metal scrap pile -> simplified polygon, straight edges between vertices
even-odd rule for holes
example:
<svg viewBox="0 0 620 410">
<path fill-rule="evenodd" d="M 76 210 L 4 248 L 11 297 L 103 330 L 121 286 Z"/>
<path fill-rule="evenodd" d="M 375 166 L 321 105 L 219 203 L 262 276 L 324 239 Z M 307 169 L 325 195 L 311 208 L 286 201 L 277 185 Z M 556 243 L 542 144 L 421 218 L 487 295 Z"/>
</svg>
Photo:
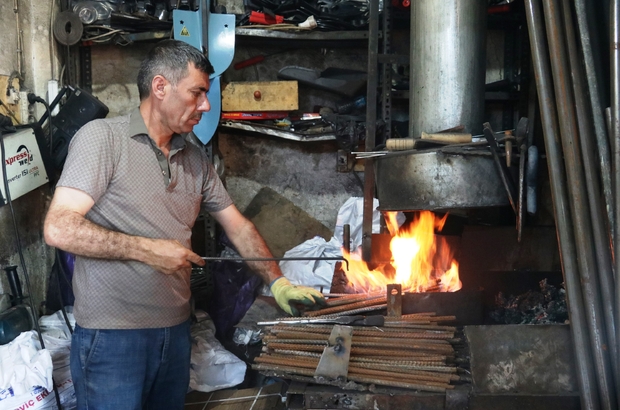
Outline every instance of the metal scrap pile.
<svg viewBox="0 0 620 410">
<path fill-rule="evenodd" d="M 568 320 L 568 310 L 566 302 L 566 291 L 562 288 L 559 289 L 552 285 L 548 284 L 546 278 L 539 283 L 540 287 L 540 291 L 531 290 L 523 294 L 507 298 L 500 292 L 496 297 L 496 301 L 497 309 L 491 312 L 491 317 L 499 323 L 512 324 L 541 324 L 564 323 Z"/>
<path fill-rule="evenodd" d="M 386 296 L 358 295 L 330 298 L 325 309 L 309 312 L 302 318 L 289 318 L 258 324 L 266 325 L 263 337 L 263 353 L 255 359 L 254 369 L 266 375 L 310 383 L 331 385 L 354 390 L 372 390 L 378 385 L 441 393 L 453 388 L 455 383 L 469 379 L 461 365 L 466 362 L 459 350 L 462 345 L 462 338 L 456 337 L 457 327 L 439 325 L 440 322 L 455 321 L 455 316 L 437 316 L 433 313 L 422 313 L 394 316 L 342 316 L 386 308 Z"/>
</svg>

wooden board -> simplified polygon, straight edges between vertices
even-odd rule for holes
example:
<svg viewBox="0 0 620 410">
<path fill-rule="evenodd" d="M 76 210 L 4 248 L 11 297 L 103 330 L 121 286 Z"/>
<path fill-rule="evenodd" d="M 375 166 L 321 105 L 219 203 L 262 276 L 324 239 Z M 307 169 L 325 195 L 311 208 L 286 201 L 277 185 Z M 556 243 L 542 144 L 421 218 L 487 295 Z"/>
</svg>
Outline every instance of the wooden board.
<svg viewBox="0 0 620 410">
<path fill-rule="evenodd" d="M 290 111 L 298 109 L 298 85 L 296 81 L 274 81 L 272 82 L 232 82 L 225 85 L 222 91 L 222 111 L 226 112 L 237 111 Z"/>
<path fill-rule="evenodd" d="M 13 124 L 17 125 L 16 119 L 21 122 L 21 115 L 19 107 L 19 104 L 8 104 L 6 92 L 8 87 L 9 76 L 4 75 L 0 75 L 0 99 L 3 103 L 0 107 L 0 114 L 8 116 L 13 120 Z M 19 81 L 16 77 L 13 81 L 13 86 L 16 91 L 19 92 Z"/>
</svg>

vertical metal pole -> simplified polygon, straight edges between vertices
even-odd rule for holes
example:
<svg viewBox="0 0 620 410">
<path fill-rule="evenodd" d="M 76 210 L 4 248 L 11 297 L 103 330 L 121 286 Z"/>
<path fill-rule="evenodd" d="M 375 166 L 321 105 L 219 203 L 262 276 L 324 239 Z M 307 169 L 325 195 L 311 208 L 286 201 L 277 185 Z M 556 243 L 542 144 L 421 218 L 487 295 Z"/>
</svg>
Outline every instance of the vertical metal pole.
<svg viewBox="0 0 620 410">
<path fill-rule="evenodd" d="M 609 356 L 606 351 L 607 345 L 604 318 L 602 311 L 600 290 L 594 253 L 592 228 L 580 150 L 578 140 L 579 136 L 576 119 L 574 95 L 571 88 L 570 69 L 566 50 L 564 29 L 562 22 L 560 0 L 543 0 L 547 37 L 549 45 L 551 64 L 558 116 L 562 119 L 559 123 L 567 177 L 570 182 L 568 186 L 572 220 L 575 230 L 575 243 L 579 256 L 577 260 L 581 277 L 586 316 L 588 326 L 602 409 L 616 409 L 615 394 L 611 394 L 614 385 Z"/>
<path fill-rule="evenodd" d="M 602 81 L 601 75 L 596 63 L 592 45 L 597 45 L 590 25 L 592 10 L 587 4 L 587 0 L 574 0 L 577 24 L 583 57 L 584 66 L 591 109 L 592 109 L 594 134 L 596 138 L 599 163 L 609 230 L 612 243 L 615 224 L 613 191 L 611 174 L 612 164 L 611 151 L 609 146 L 604 113 L 604 105 L 601 91 Z"/>
<path fill-rule="evenodd" d="M 570 219 L 566 178 L 562 161 L 561 145 L 559 140 L 558 121 L 549 64 L 540 0 L 525 0 L 525 5 L 535 77 L 537 86 L 546 152 L 555 214 L 557 235 L 567 293 L 570 318 L 576 361 L 577 377 L 581 394 L 581 410 L 595 410 L 600 408 L 600 401 L 598 396 L 587 331 L 579 274 L 577 268 L 574 234 Z"/>
<path fill-rule="evenodd" d="M 348 224 L 344 224 L 343 227 L 343 247 L 347 254 L 350 253 L 351 238 L 350 233 L 350 225 Z"/>
<path fill-rule="evenodd" d="M 611 126 L 611 142 L 613 153 L 613 169 L 615 177 L 614 190 L 615 210 L 614 208 L 616 224 L 613 233 L 614 237 L 615 273 L 616 271 L 615 294 L 616 298 L 615 305 L 615 318 L 620 321 L 620 225 L 619 221 L 620 213 L 620 175 L 619 176 L 620 168 L 620 0 L 612 0 L 610 14 L 610 56 L 611 108 L 610 112 Z M 616 339 L 620 338 L 620 326 L 616 326 Z M 617 379 L 617 386 L 620 381 Z"/>
<path fill-rule="evenodd" d="M 369 0 L 369 28 L 367 96 L 366 117 L 366 136 L 365 145 L 366 151 L 371 151 L 375 148 L 376 125 L 377 86 L 378 80 L 378 40 L 379 28 L 378 24 L 379 12 L 379 0 Z M 369 262 L 371 257 L 372 237 L 372 225 L 375 190 L 375 182 L 374 161 L 368 157 L 365 161 L 364 175 L 365 179 L 364 184 L 364 203 L 362 227 L 362 259 Z M 389 7 L 390 4 L 384 3 L 384 7 Z"/>
<path fill-rule="evenodd" d="M 571 5 L 569 0 L 562 0 L 563 8 L 564 24 L 566 31 L 566 42 L 568 51 L 577 118 L 579 137 L 587 190 L 593 234 L 596 261 L 598 268 L 598 276 L 602 300 L 601 304 L 606 331 L 614 378 L 616 381 L 618 374 L 618 348 L 616 340 L 614 314 L 615 299 L 613 274 L 609 232 L 606 228 L 604 208 L 601 199 L 598 166 L 595 156 L 596 152 L 592 113 L 586 96 L 585 77 L 581 58 L 577 47 Z M 605 168 L 604 173 L 609 170 Z"/>
</svg>

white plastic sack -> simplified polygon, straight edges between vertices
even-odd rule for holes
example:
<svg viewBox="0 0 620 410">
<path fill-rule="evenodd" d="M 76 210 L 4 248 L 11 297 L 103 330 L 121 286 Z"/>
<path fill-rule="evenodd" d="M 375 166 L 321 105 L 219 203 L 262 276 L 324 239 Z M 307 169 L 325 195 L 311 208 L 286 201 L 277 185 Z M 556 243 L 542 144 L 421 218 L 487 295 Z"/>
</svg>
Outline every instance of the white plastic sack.
<svg viewBox="0 0 620 410">
<path fill-rule="evenodd" d="M 358 197 L 351 197 L 341 207 L 338 213 L 334 232 L 334 236 L 342 245 L 343 241 L 343 230 L 344 225 L 349 224 L 350 228 L 350 248 L 352 253 L 362 244 L 363 230 L 363 214 L 364 198 Z M 372 234 L 377 234 L 381 232 L 381 212 L 377 209 L 379 206 L 379 202 L 377 198 L 373 198 Z M 406 218 L 405 215 L 400 211 L 397 216 L 397 221 L 400 227 Z"/>
<path fill-rule="evenodd" d="M 49 351 L 40 349 L 40 344 L 35 331 L 23 332 L 11 342 L 0 347 L 0 390 L 7 390 L 10 388 L 15 396 L 21 395 L 30 392 L 34 386 L 40 386 L 50 390 L 52 389 L 52 372 L 53 368 L 51 356 Z"/>
<path fill-rule="evenodd" d="M 40 351 L 40 344 L 35 331 L 24 332 L 11 343 L 15 342 L 21 337 L 25 337 L 29 334 L 38 353 L 50 357 L 50 372 L 53 365 L 53 374 L 63 410 L 76 409 L 76 401 L 74 388 L 70 373 L 69 360 L 70 354 L 71 334 L 60 311 L 52 315 L 41 317 L 39 321 L 45 348 Z M 41 385 L 39 381 L 25 382 L 27 390 L 16 390 L 11 387 L 0 391 L 0 410 L 35 409 L 57 409 L 56 400 L 51 384 Z M 70 323 L 74 326 L 75 321 L 69 307 L 68 315 Z M 4 368 L 4 360 L 0 359 L 2 364 Z"/>
<path fill-rule="evenodd" d="M 328 291 L 330 289 L 336 261 L 332 260 L 285 261 L 279 263 L 284 276 L 290 280 L 292 284 L 308 286 L 319 290 L 323 289 Z M 330 242 L 326 242 L 324 238 L 317 236 L 291 249 L 284 254 L 284 258 L 303 257 L 342 257 L 341 243 L 333 237 Z"/>
<path fill-rule="evenodd" d="M 215 328 L 211 319 L 206 319 L 194 325 L 191 330 L 192 340 L 191 365 L 190 368 L 190 389 L 205 392 L 209 392 L 234 386 L 240 384 L 244 380 L 246 369 L 246 364 L 230 352 L 225 349 L 215 337 Z"/>
<path fill-rule="evenodd" d="M 70 359 L 71 333 L 60 310 L 51 315 L 41 317 L 39 322 L 46 349 L 50 352 L 54 368 L 53 374 L 63 410 L 69 410 L 77 407 L 77 400 L 75 394 L 75 389 L 71 378 L 70 369 Z M 67 316 L 72 327 L 75 327 L 75 319 L 72 313 L 72 307 L 68 306 L 66 309 Z M 47 408 L 52 409 L 57 409 L 55 398 Z"/>
<path fill-rule="evenodd" d="M 35 387 L 26 393 L 10 397 L 0 401 L 0 409 L 5 410 L 21 410 L 26 409 L 30 410 L 37 409 L 54 409 L 58 406 L 52 406 L 55 401 L 54 392 L 51 393 L 43 387 Z"/>
</svg>

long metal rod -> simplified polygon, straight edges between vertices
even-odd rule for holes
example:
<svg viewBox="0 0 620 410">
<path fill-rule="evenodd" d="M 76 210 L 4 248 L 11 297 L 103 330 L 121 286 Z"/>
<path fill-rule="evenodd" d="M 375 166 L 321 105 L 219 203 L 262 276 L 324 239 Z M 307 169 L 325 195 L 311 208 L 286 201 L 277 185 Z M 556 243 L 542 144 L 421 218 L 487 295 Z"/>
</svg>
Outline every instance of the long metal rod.
<svg viewBox="0 0 620 410">
<path fill-rule="evenodd" d="M 610 14 L 611 25 L 610 32 L 610 45 L 611 107 L 611 136 L 613 155 L 613 169 L 615 177 L 614 191 L 616 227 L 613 232 L 614 238 L 615 272 L 616 272 L 615 294 L 616 298 L 615 309 L 615 318 L 620 321 L 620 223 L 618 223 L 620 215 L 620 178 L 619 171 L 620 173 L 620 0 L 612 0 Z M 616 326 L 616 339 L 620 338 L 620 326 Z M 620 380 L 616 380 L 616 388 L 620 392 Z"/>
<path fill-rule="evenodd" d="M 614 380 L 618 378 L 618 349 L 615 331 L 614 308 L 615 304 L 614 283 L 610 242 L 610 233 L 606 228 L 604 208 L 601 199 L 598 166 L 595 156 L 596 155 L 595 138 L 593 134 L 593 122 L 584 82 L 585 77 L 581 59 L 577 47 L 570 0 L 563 0 L 562 8 L 566 33 L 566 40 L 572 78 L 579 137 L 587 190 L 593 234 L 594 244 L 602 302 L 603 318 L 605 322 L 606 333 L 611 360 Z"/>
<path fill-rule="evenodd" d="M 581 409 L 586 410 L 600 409 L 600 405 L 590 350 L 590 345 L 586 332 L 586 324 L 576 257 L 573 229 L 571 224 L 565 173 L 562 161 L 561 145 L 559 140 L 558 121 L 549 64 L 540 0 L 525 0 L 525 5 L 532 57 L 537 87 L 550 180 L 560 254 L 566 286 L 570 319 L 576 362 L 576 372 L 581 395 Z"/>
<path fill-rule="evenodd" d="M 379 18 L 379 0 L 369 0 L 369 26 L 367 92 L 366 121 L 366 134 L 365 147 L 366 151 L 371 151 L 375 148 L 376 126 L 376 121 L 378 73 L 378 48 L 379 26 L 378 22 Z M 364 199 L 362 229 L 362 259 L 367 262 L 371 260 L 372 234 L 372 225 L 374 208 L 375 182 L 374 161 L 371 157 L 365 160 L 364 169 Z"/>
<path fill-rule="evenodd" d="M 208 261 L 237 261 L 241 262 L 252 261 L 264 262 L 269 261 L 329 261 L 327 260 L 336 261 L 343 261 L 346 265 L 348 271 L 348 260 L 343 257 L 297 257 L 263 258 L 227 257 L 202 257 L 203 260 Z"/>
<path fill-rule="evenodd" d="M 585 0 L 574 0 L 576 20 L 581 46 L 585 75 L 592 114 L 594 132 L 596 139 L 598 156 L 608 224 L 612 243 L 614 239 L 613 234 L 615 225 L 613 189 L 612 184 L 612 160 L 604 113 L 605 107 L 601 90 L 602 82 L 602 75 L 594 55 L 594 46 L 598 45 L 596 33 L 590 25 L 593 19 L 593 2 Z"/>
<path fill-rule="evenodd" d="M 580 150 L 578 141 L 579 137 L 576 119 L 574 96 L 571 89 L 570 69 L 566 50 L 564 28 L 562 24 L 561 2 L 557 0 L 544 0 L 543 3 L 553 79 L 558 116 L 563 120 L 559 122 L 566 171 L 569 182 L 568 189 L 570 200 L 572 222 L 575 229 L 575 242 L 579 258 L 577 258 L 583 292 L 584 303 L 601 403 L 601 409 L 616 409 L 615 396 L 612 392 L 613 380 L 607 346 L 604 319 L 601 306 L 601 297 L 594 253 L 592 228 Z"/>
</svg>

